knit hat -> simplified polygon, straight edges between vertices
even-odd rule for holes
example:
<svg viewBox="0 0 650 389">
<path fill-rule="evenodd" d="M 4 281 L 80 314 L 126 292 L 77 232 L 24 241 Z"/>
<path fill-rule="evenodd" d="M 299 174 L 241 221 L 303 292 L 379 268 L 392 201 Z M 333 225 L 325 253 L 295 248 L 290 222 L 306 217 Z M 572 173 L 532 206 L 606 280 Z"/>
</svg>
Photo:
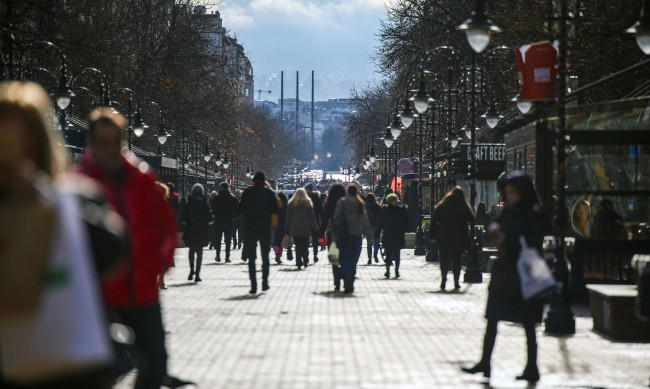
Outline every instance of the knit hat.
<svg viewBox="0 0 650 389">
<path fill-rule="evenodd" d="M 260 171 L 259 171 L 257 172 L 256 172 L 253 178 L 253 182 L 256 183 L 264 183 L 266 180 L 264 173 Z"/>
<path fill-rule="evenodd" d="M 386 202 L 389 203 L 393 200 L 399 200 L 398 196 L 396 194 L 392 193 L 390 193 L 386 198 Z"/>
<path fill-rule="evenodd" d="M 312 183 L 309 183 L 304 186 L 304 189 L 309 192 L 312 191 L 313 191 L 314 187 Z"/>
<path fill-rule="evenodd" d="M 199 183 L 196 183 L 192 186 L 191 191 L 192 195 L 195 196 L 204 196 L 204 189 L 203 185 Z"/>
</svg>

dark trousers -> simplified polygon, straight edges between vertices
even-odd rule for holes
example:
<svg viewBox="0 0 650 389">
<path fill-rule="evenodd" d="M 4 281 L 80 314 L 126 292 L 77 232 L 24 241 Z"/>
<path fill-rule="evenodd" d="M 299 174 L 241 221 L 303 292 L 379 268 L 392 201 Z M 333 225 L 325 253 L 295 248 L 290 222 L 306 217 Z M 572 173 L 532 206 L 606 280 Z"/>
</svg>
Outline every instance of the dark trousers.
<svg viewBox="0 0 650 389">
<path fill-rule="evenodd" d="M 200 272 L 202 263 L 203 251 L 203 247 L 193 246 L 195 247 L 190 247 L 189 252 L 189 261 L 190 271 L 198 276 L 200 275 Z M 196 256 L 196 261 L 194 260 Z"/>
<path fill-rule="evenodd" d="M 316 262 L 317 258 L 317 255 L 319 251 L 319 247 L 320 235 L 317 228 L 317 232 L 312 233 L 312 246 L 314 259 Z M 309 240 L 308 243 L 309 245 Z"/>
<path fill-rule="evenodd" d="M 490 367 L 491 356 L 494 348 L 496 339 L 498 322 L 494 320 L 488 320 L 484 337 L 482 356 L 480 363 Z M 535 323 L 522 323 L 525 330 L 527 343 L 527 363 L 525 368 L 526 370 L 533 369 L 537 370 L 537 346 L 535 328 Z"/>
<path fill-rule="evenodd" d="M 268 233 L 262 235 L 258 237 L 246 235 L 245 248 L 247 249 L 247 253 L 249 269 L 249 276 L 252 289 L 257 289 L 256 270 L 256 250 L 258 240 L 260 244 L 262 263 L 262 282 L 263 286 L 268 286 L 268 280 L 270 269 L 270 264 L 269 257 L 271 246 L 271 232 L 269 227 Z"/>
<path fill-rule="evenodd" d="M 356 275 L 356 269 L 362 248 L 362 237 L 348 236 L 346 238 L 338 242 L 340 251 L 340 265 L 341 277 L 344 282 L 344 289 L 349 290 L 354 290 L 354 282 Z"/>
<path fill-rule="evenodd" d="M 236 248 L 237 245 L 243 243 L 243 239 L 241 231 L 241 227 L 242 223 L 240 219 L 234 219 L 232 225 L 232 231 L 231 233 L 233 248 Z"/>
<path fill-rule="evenodd" d="M 309 237 L 294 237 L 296 256 L 296 266 L 307 266 L 309 262 Z"/>
<path fill-rule="evenodd" d="M 222 237 L 224 238 L 225 242 L 226 255 L 226 259 L 229 259 L 230 257 L 232 227 L 232 223 L 226 223 L 228 224 L 215 225 L 215 248 L 218 259 L 220 257 Z"/>
<path fill-rule="evenodd" d="M 390 274 L 390 269 L 391 265 L 395 264 L 395 275 L 397 276 L 399 275 L 400 259 L 401 250 L 397 248 L 385 248 L 386 260 L 386 276 L 388 277 Z"/>
<path fill-rule="evenodd" d="M 162 322 L 161 307 L 159 303 L 153 305 L 122 309 L 117 309 L 116 312 L 123 324 L 131 328 L 135 332 L 134 355 L 131 356 L 138 370 L 138 374 L 135 382 L 134 389 L 159 389 L 162 385 L 163 377 L 167 375 L 167 353 L 165 345 L 165 333 Z"/>
<path fill-rule="evenodd" d="M 377 258 L 377 256 L 379 252 L 379 248 L 380 244 L 379 240 L 376 236 L 374 239 L 374 243 L 372 244 L 371 245 L 368 241 L 367 244 L 367 252 L 369 263 L 373 256 L 373 249 L 374 251 L 374 258 Z M 368 238 L 367 241 L 369 240 Z"/>
<path fill-rule="evenodd" d="M 453 273 L 455 285 L 459 285 L 459 282 L 461 270 L 461 257 L 462 253 L 456 252 L 440 252 L 440 264 L 442 279 L 443 283 L 446 282 L 447 274 L 451 266 Z"/>
</svg>

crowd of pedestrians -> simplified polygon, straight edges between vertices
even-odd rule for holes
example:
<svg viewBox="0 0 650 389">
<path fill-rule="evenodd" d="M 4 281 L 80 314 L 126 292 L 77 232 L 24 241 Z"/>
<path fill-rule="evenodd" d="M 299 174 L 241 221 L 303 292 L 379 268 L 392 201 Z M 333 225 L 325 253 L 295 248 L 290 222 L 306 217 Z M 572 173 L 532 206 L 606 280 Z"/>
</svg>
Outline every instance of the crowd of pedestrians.
<svg viewBox="0 0 650 389">
<path fill-rule="evenodd" d="M 318 251 L 327 248 L 335 292 L 353 293 L 364 238 L 367 244 L 367 265 L 384 260 L 386 278 L 400 278 L 400 256 L 410 224 L 408 209 L 395 193 L 388 191 L 380 201 L 371 193 L 363 194 L 359 184 L 333 184 L 323 196 L 310 184 L 297 190 L 289 197 L 273 191 L 262 172 L 255 173 L 251 187 L 233 192 L 227 183 L 220 183 L 217 193 L 208 194 L 200 183 L 193 184 L 189 197 L 179 198 L 173 185 L 159 183 L 147 165 L 122 148 L 122 135 L 126 122 L 125 117 L 110 108 L 98 108 L 90 114 L 87 146 L 82 163 L 72 172 L 48 117 L 52 108 L 46 93 L 37 84 L 13 82 L 0 84 L 0 145 L 5 151 L 0 162 L 0 213 L 6 221 L 27 220 L 24 225 L 36 232 L 33 242 L 20 236 L 20 222 L 8 240 L 10 255 L 0 255 L 0 274 L 18 274 L 20 282 L 0 281 L 0 386 L 11 388 L 110 388 L 114 381 L 135 367 L 138 371 L 134 388 L 180 387 L 188 382 L 171 376 L 167 370 L 167 351 L 158 290 L 165 288 L 164 273 L 174 265 L 174 252 L 181 238 L 189 253 L 189 280 L 199 284 L 205 246 L 215 249 L 215 262 L 231 263 L 231 251 L 241 249 L 241 259 L 248 262 L 251 295 L 258 292 L 257 253 L 261 254 L 261 291 L 270 290 L 270 257 L 272 250 L 279 265 L 284 254 L 300 271 L 319 262 Z M 523 174 L 512 174 L 500 184 L 506 205 L 496 222 L 489 221 L 483 205 L 475 216 L 460 187 L 453 188 L 436 206 L 431 217 L 430 239 L 440 252 L 441 290 L 445 290 L 448 270 L 452 270 L 455 289 L 460 289 L 461 256 L 470 246 L 469 224 L 474 220 L 486 229 L 486 236 L 500 251 L 500 259 L 493 266 L 486 311 L 487 322 L 481 360 L 463 371 L 491 376 L 491 358 L 499 320 L 522 323 L 527 337 L 528 360 L 520 379 L 533 382 L 539 380 L 535 327 L 542 319 L 543 301 L 522 299 L 516 263 L 523 243 L 541 252 L 546 223 L 531 180 Z M 59 342 L 46 341 L 53 327 L 75 328 L 74 320 L 85 323 L 84 329 Z M 608 234 L 620 224 L 614 212 L 603 216 L 595 228 L 599 234 Z M 110 335 L 109 322 L 128 330 L 130 340 Z M 67 297 L 50 298 L 52 284 L 68 291 Z M 603 202 L 603 210 L 611 208 L 610 203 Z M 40 280 L 47 280 L 47 289 Z"/>
</svg>

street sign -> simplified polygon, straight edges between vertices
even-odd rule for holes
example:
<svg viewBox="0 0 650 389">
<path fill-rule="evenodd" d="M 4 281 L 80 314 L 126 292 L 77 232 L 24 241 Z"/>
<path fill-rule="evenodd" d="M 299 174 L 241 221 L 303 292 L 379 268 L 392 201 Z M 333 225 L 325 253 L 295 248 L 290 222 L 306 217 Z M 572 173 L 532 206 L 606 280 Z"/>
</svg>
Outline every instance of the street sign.
<svg viewBox="0 0 650 389">
<path fill-rule="evenodd" d="M 372 162 L 369 168 L 371 170 L 375 171 L 379 169 L 380 165 L 379 161 L 375 160 L 376 161 Z"/>
<path fill-rule="evenodd" d="M 397 173 L 400 177 L 404 176 L 408 174 L 412 174 L 417 173 L 417 167 L 410 158 L 404 158 L 399 160 L 398 160 L 396 168 Z"/>
<path fill-rule="evenodd" d="M 500 162 L 505 161 L 505 144 L 475 144 L 476 149 L 475 160 L 483 162 Z M 471 160 L 471 144 L 461 144 L 460 153 L 460 160 L 467 161 Z"/>
</svg>

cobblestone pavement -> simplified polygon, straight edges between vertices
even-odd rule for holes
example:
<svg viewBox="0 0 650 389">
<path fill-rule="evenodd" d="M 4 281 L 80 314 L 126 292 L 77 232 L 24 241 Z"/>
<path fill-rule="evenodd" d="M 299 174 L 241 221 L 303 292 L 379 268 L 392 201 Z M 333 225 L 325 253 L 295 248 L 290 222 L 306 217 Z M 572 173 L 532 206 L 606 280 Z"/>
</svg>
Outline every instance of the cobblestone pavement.
<svg viewBox="0 0 650 389">
<path fill-rule="evenodd" d="M 213 251 L 205 251 L 201 284 L 188 283 L 187 248 L 176 251 L 176 266 L 167 275 L 168 290 L 162 291 L 171 374 L 198 382 L 200 388 L 258 388 L 263 389 L 346 388 L 525 388 L 527 384 L 513 380 L 525 365 L 525 335 L 521 327 L 501 322 L 494 356 L 490 386 L 484 384 L 481 377 L 464 375 L 458 367 L 478 361 L 485 323 L 483 318 L 487 284 L 464 285 L 460 292 L 439 292 L 440 276 L 437 264 L 427 264 L 422 257 L 413 257 L 412 250 L 404 250 L 400 280 L 384 280 L 382 264 L 366 265 L 366 253 L 362 252 L 354 296 L 350 297 L 333 292 L 331 269 L 326 262 L 325 253 L 320 253 L 321 262 L 297 272 L 293 261 L 271 266 L 270 291 L 250 298 L 247 266 L 239 259 L 240 251 L 234 251 L 232 264 L 215 263 Z M 537 388 L 647 388 L 650 372 L 650 344 L 612 342 L 591 331 L 592 323 L 587 307 L 576 307 L 577 332 L 573 337 L 561 338 L 544 335 L 538 328 L 540 380 Z M 133 377 L 127 377 L 117 388 L 129 387 Z"/>
</svg>

